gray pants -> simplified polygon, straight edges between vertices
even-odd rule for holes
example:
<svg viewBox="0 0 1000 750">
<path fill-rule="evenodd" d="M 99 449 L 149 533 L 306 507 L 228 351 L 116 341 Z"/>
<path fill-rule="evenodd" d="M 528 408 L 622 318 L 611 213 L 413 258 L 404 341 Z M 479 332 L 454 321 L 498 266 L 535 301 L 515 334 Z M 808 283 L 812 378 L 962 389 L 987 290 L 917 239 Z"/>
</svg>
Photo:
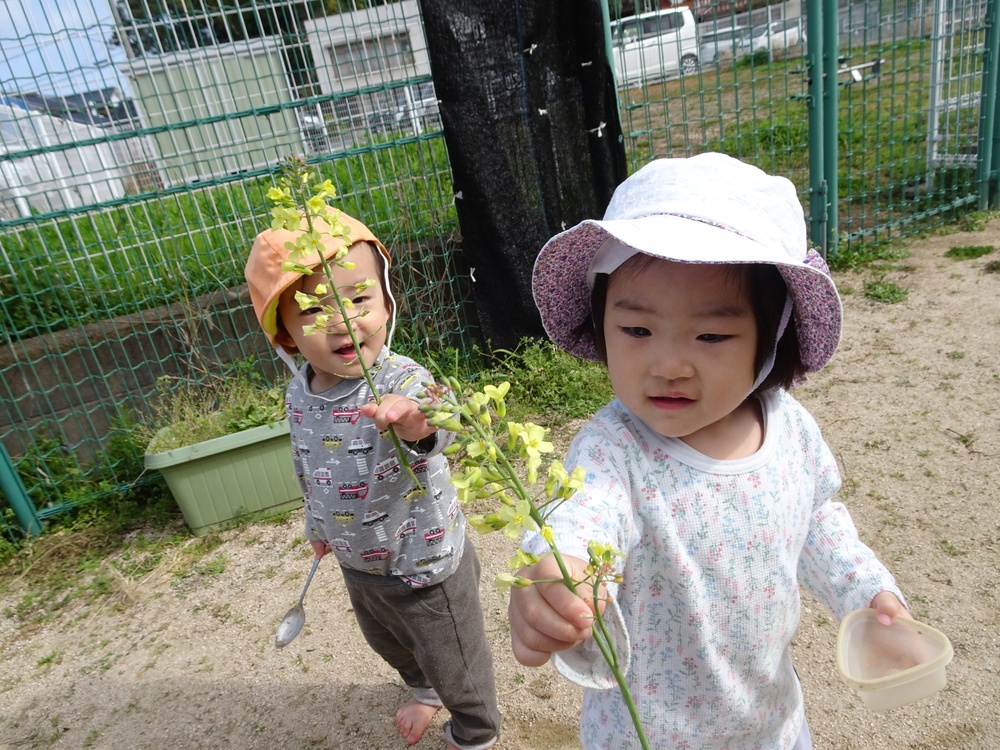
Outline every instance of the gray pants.
<svg viewBox="0 0 1000 750">
<path fill-rule="evenodd" d="M 500 718 L 496 695 L 491 650 L 486 636 L 479 595 L 480 564 L 471 543 L 465 543 L 462 559 L 456 571 L 443 582 L 426 588 L 412 588 L 394 576 L 378 576 L 341 568 L 358 623 L 367 642 L 387 663 L 395 669 L 421 702 L 445 706 L 452 715 L 446 731 L 449 741 L 464 750 L 480 750 L 491 746 L 499 736 Z"/>
</svg>

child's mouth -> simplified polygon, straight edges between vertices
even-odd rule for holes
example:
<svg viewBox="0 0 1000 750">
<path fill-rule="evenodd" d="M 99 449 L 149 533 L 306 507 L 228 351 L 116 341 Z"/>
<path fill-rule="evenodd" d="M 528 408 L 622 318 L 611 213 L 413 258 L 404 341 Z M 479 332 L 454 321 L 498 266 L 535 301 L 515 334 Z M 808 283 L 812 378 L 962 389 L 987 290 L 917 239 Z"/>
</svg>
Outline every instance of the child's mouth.
<svg viewBox="0 0 1000 750">
<path fill-rule="evenodd" d="M 650 399 L 656 406 L 665 409 L 675 409 L 682 408 L 693 403 L 692 399 L 680 396 L 655 396 Z"/>
<path fill-rule="evenodd" d="M 354 359 L 358 356 L 353 345 L 349 344 L 337 349 L 335 353 L 339 356 L 346 359 Z"/>
</svg>

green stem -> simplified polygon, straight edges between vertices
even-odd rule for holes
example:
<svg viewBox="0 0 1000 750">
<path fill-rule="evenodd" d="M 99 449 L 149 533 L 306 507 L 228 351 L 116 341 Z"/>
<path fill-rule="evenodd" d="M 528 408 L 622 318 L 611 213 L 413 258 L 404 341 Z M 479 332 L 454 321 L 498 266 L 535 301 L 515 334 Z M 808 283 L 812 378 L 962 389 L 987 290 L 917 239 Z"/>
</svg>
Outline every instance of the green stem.
<svg viewBox="0 0 1000 750">
<path fill-rule="evenodd" d="M 650 749 L 636 706 L 623 674 L 598 604 L 599 582 L 595 581 L 592 590 L 595 617 L 591 627 L 596 645 L 613 673 L 633 722 L 640 744 L 644 750 Z M 545 519 L 505 453 L 498 449 L 495 458 L 489 461 L 493 469 L 504 478 L 504 482 L 519 499 L 528 501 L 530 517 L 541 529 L 545 524 Z M 497 448 L 493 433 L 488 431 L 475 415 L 463 410 L 458 402 L 456 383 L 453 383 L 450 399 L 452 405 L 478 439 Z M 560 571 L 563 584 L 579 597 L 579 592 L 560 551 L 554 543 L 549 543 L 549 547 Z"/>
<path fill-rule="evenodd" d="M 636 707 L 621 670 L 620 664 L 602 615 L 598 606 L 599 602 L 598 587 L 592 588 L 595 616 L 595 622 L 592 627 L 596 644 L 607 662 L 613 673 L 621 691 L 623 700 L 629 712 L 638 735 L 639 740 L 644 750 L 649 750 L 649 745 Z"/>
<path fill-rule="evenodd" d="M 644 750 L 650 750 L 650 746 L 645 734 L 639 715 L 624 677 L 617 663 L 617 657 L 603 624 L 603 617 L 598 612 L 595 623 L 592 627 L 596 644 L 611 668 L 619 687 L 624 701 L 631 717 L 641 745 Z M 600 633 L 597 627 L 600 622 Z"/>
</svg>

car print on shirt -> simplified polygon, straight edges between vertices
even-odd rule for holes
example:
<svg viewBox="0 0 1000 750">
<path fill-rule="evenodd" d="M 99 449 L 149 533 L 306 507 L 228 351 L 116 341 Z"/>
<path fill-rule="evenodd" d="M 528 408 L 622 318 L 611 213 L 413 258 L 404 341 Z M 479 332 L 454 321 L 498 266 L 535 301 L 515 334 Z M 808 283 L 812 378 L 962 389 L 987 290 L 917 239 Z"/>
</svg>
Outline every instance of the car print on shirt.
<svg viewBox="0 0 1000 750">
<path fill-rule="evenodd" d="M 428 567 L 453 556 L 454 554 L 454 547 L 448 547 L 441 550 L 440 553 L 420 559 L 416 560 L 414 564 L 418 567 Z"/>
<path fill-rule="evenodd" d="M 360 554 L 360 558 L 364 561 L 368 562 L 373 561 L 383 561 L 389 558 L 389 549 L 383 548 L 374 548 L 362 551 Z"/>
<path fill-rule="evenodd" d="M 313 473 L 313 477 L 314 483 L 318 486 L 328 488 L 333 486 L 333 481 L 332 472 L 327 468 L 318 468 Z"/>
<path fill-rule="evenodd" d="M 422 458 L 415 461 L 411 464 L 411 468 L 414 472 L 418 472 L 422 471 L 426 472 L 428 468 L 428 458 Z"/>
<path fill-rule="evenodd" d="M 445 529 L 441 527 L 436 527 L 429 529 L 425 529 L 424 537 L 428 546 L 432 546 L 440 543 L 445 534 Z"/>
<path fill-rule="evenodd" d="M 430 576 L 426 574 L 421 573 L 410 576 L 404 575 L 399 577 L 410 587 L 413 588 L 422 588 L 427 586 L 430 584 L 431 580 Z"/>
<path fill-rule="evenodd" d="M 322 443 L 325 447 L 333 449 L 339 448 L 343 442 L 342 436 L 338 435 L 324 435 L 322 438 Z"/>
<path fill-rule="evenodd" d="M 341 498 L 345 500 L 354 499 L 364 499 L 368 496 L 369 484 L 362 482 L 345 482 L 338 485 L 338 492 Z"/>
<path fill-rule="evenodd" d="M 360 438 L 356 438 L 352 440 L 348 449 L 348 453 L 352 455 L 367 454 L 373 449 L 372 444 L 367 442 Z"/>
<path fill-rule="evenodd" d="M 342 538 L 335 538 L 329 542 L 329 546 L 335 551 L 349 554 L 352 552 L 352 548 L 349 542 Z"/>
<path fill-rule="evenodd" d="M 373 474 L 376 479 L 380 481 L 390 475 L 398 474 L 400 470 L 400 464 L 397 456 L 392 456 L 384 461 L 377 463 L 374 468 Z"/>
<path fill-rule="evenodd" d="M 417 526 L 416 518 L 411 516 L 399 526 L 395 534 L 395 539 L 401 539 L 407 537 L 414 536 L 416 532 Z"/>
<path fill-rule="evenodd" d="M 360 409 L 353 408 L 337 408 L 330 411 L 331 418 L 334 423 L 345 423 L 356 424 L 360 418 L 361 414 Z"/>
<path fill-rule="evenodd" d="M 334 509 L 332 513 L 333 518 L 340 523 L 345 524 L 349 524 L 354 520 L 355 516 L 354 511 L 343 509 Z"/>
<path fill-rule="evenodd" d="M 301 425 L 303 421 L 303 413 L 300 408 L 296 408 L 291 411 L 291 415 L 293 423 L 297 425 Z"/>
<path fill-rule="evenodd" d="M 365 513 L 362 525 L 367 527 L 383 521 L 389 518 L 389 514 L 383 511 L 376 511 L 372 510 Z"/>
</svg>

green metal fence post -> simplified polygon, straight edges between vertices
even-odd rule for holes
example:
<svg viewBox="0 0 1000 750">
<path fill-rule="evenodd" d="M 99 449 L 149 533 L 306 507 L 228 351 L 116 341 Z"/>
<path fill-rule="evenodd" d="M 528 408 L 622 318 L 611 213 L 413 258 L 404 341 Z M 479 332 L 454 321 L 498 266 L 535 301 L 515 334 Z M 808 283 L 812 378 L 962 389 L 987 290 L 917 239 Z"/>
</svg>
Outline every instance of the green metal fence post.
<svg viewBox="0 0 1000 750">
<path fill-rule="evenodd" d="M 839 154 L 838 144 L 839 130 L 839 87 L 838 83 L 839 45 L 838 0 L 821 0 L 823 35 L 822 59 L 823 65 L 824 126 L 823 131 L 824 163 L 824 175 L 826 183 L 827 216 L 826 253 L 828 257 L 836 256 L 838 249 L 839 228 L 838 193 L 838 176 Z"/>
<path fill-rule="evenodd" d="M 26 491 L 17 473 L 13 463 L 4 445 L 0 442 L 0 491 L 6 498 L 26 535 L 38 535 L 42 529 L 40 521 L 33 504 Z"/>
<path fill-rule="evenodd" d="M 807 0 L 807 58 L 809 151 L 810 213 L 810 240 L 821 249 L 822 254 L 826 256 L 827 234 L 827 198 L 824 171 L 824 156 L 823 143 L 824 139 L 823 52 L 823 15 L 821 0 Z"/>
<path fill-rule="evenodd" d="M 997 126 L 1000 121 L 1000 101 L 997 91 L 1000 75 L 1000 0 L 991 0 L 987 7 L 986 22 L 984 71 L 981 96 L 979 132 L 977 147 L 977 180 L 979 196 L 978 210 L 985 210 L 998 202 L 998 172 L 1000 172 L 1000 133 Z"/>
</svg>

